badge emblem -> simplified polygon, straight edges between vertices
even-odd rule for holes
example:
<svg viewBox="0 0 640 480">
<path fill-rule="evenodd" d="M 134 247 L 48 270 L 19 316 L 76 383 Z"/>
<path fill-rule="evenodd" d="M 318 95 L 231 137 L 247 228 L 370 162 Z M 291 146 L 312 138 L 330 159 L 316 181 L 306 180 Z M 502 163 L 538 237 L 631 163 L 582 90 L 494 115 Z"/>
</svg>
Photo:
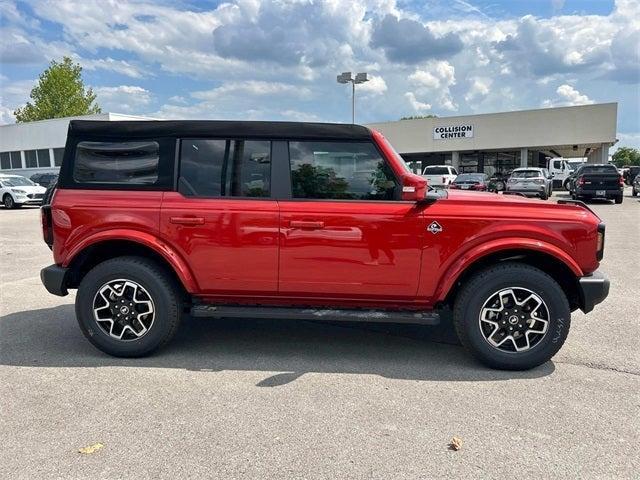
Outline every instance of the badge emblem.
<svg viewBox="0 0 640 480">
<path fill-rule="evenodd" d="M 431 232 L 433 234 L 437 234 L 443 231 L 443 229 L 441 225 L 438 222 L 434 221 L 427 227 L 427 230 Z"/>
</svg>

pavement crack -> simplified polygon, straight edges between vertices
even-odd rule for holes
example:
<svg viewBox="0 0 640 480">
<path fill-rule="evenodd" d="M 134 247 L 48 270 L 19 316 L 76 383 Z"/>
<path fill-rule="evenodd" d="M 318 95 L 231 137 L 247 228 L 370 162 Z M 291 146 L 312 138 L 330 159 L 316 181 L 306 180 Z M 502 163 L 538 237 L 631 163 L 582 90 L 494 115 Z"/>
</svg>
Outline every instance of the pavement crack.
<svg viewBox="0 0 640 480">
<path fill-rule="evenodd" d="M 591 369 L 605 371 L 610 371 L 625 374 L 636 376 L 640 376 L 640 372 L 636 372 L 616 367 L 614 367 L 598 364 L 574 361 L 563 361 L 553 360 L 554 363 L 559 364 L 564 364 L 576 366 L 580 366 L 585 367 Z"/>
</svg>

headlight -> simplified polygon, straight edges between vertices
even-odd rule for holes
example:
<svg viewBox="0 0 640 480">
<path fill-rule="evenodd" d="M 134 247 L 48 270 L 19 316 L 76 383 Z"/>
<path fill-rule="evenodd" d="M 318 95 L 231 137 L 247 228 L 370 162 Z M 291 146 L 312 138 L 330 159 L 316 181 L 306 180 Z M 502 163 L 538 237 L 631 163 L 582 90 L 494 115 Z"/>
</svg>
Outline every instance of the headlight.
<svg viewBox="0 0 640 480">
<path fill-rule="evenodd" d="M 12 192 L 20 194 L 26 194 L 26 191 L 18 189 L 12 189 Z"/>
</svg>

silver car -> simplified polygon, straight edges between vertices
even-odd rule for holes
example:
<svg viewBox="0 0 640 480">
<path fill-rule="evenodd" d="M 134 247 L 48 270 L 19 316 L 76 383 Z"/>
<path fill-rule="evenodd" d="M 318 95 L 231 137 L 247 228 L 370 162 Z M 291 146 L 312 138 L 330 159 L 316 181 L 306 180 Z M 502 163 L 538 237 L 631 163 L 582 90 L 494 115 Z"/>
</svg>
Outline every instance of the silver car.
<svg viewBox="0 0 640 480">
<path fill-rule="evenodd" d="M 506 192 L 515 192 L 523 194 L 527 196 L 537 196 L 544 200 L 552 195 L 553 187 L 553 176 L 546 168 L 525 167 L 514 169 L 506 184 Z"/>
</svg>

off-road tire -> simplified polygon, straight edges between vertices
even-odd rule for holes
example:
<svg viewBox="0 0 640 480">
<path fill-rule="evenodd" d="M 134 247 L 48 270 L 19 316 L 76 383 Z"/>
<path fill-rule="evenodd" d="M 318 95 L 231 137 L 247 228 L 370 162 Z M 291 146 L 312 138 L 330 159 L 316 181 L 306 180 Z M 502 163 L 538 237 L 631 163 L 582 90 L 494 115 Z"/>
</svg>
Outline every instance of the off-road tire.
<svg viewBox="0 0 640 480">
<path fill-rule="evenodd" d="M 505 262 L 476 273 L 465 283 L 454 302 L 454 325 L 460 341 L 476 358 L 489 367 L 506 370 L 527 370 L 547 362 L 558 352 L 566 339 L 570 328 L 570 309 L 568 301 L 560 285 L 546 273 L 532 266 L 515 262 Z M 523 288 L 532 291 L 543 300 L 549 311 L 549 323 L 546 334 L 537 343 L 528 350 L 520 352 L 505 352 L 491 345 L 482 332 L 479 325 L 479 318 L 482 307 L 487 299 L 502 288 Z"/>
<path fill-rule="evenodd" d="M 85 275 L 80 284 L 76 298 L 76 316 L 82 332 L 93 345 L 107 354 L 119 357 L 139 357 L 147 355 L 162 347 L 172 339 L 176 332 L 180 323 L 184 305 L 184 295 L 179 285 L 164 268 L 152 260 L 141 257 L 128 256 L 107 260 L 97 265 Z M 117 279 L 129 279 L 146 289 L 154 304 L 155 316 L 147 333 L 135 340 L 124 341 L 113 338 L 102 328 L 94 318 L 93 307 L 94 298 L 101 287 L 107 283 Z"/>
</svg>

